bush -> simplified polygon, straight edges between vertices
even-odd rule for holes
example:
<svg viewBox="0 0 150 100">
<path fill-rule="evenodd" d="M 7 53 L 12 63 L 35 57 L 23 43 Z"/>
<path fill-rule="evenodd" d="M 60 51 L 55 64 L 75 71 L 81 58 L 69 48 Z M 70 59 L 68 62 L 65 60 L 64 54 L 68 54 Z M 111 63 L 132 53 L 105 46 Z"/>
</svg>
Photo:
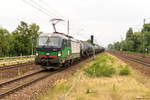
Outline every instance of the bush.
<svg viewBox="0 0 150 100">
<path fill-rule="evenodd" d="M 111 77 L 112 75 L 113 74 L 117 71 L 112 67 L 104 62 L 98 63 L 99 62 L 95 62 L 93 65 L 85 69 L 86 74 L 91 77 L 101 77 L 102 76 Z"/>
<path fill-rule="evenodd" d="M 119 74 L 122 75 L 129 75 L 131 73 L 128 67 L 126 67 L 128 66 L 124 67 L 121 69 Z"/>
</svg>

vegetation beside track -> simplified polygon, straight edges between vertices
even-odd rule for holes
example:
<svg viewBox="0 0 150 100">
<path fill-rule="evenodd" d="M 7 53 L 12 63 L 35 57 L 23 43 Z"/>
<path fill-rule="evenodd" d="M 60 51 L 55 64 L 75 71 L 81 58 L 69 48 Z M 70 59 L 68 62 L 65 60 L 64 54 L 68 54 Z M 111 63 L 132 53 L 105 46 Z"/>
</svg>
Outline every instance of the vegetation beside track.
<svg viewBox="0 0 150 100">
<path fill-rule="evenodd" d="M 129 66 L 124 63 L 120 60 L 115 57 L 110 55 L 106 53 L 105 53 L 96 57 L 96 59 L 88 63 L 84 66 L 82 66 L 81 70 L 80 70 L 71 77 L 68 79 L 61 80 L 57 82 L 55 86 L 48 91 L 47 94 L 39 96 L 39 100 L 59 100 L 57 99 L 66 100 L 99 100 L 99 98 L 101 98 L 100 100 L 135 100 L 139 98 L 150 98 L 150 88 L 148 84 L 150 84 L 150 80 L 139 72 L 135 70 L 134 70 Z M 111 72 L 110 69 L 116 70 L 112 72 Z M 103 71 L 102 71 L 98 68 L 102 68 Z"/>
<path fill-rule="evenodd" d="M 116 60 L 112 57 L 106 54 L 102 54 L 101 56 L 98 56 L 91 66 L 88 67 L 84 69 L 84 70 L 88 76 L 93 77 L 99 77 L 103 76 L 110 77 L 114 74 L 116 73 L 117 74 L 119 73 L 121 75 L 128 75 L 130 74 L 130 70 L 129 70 L 128 66 L 120 66 L 114 67 L 113 64 L 115 61 Z"/>
<path fill-rule="evenodd" d="M 2 66 L 13 65 L 22 63 L 26 63 L 34 61 L 34 56 L 30 57 L 22 57 L 9 59 L 0 60 L 0 68 Z"/>
</svg>

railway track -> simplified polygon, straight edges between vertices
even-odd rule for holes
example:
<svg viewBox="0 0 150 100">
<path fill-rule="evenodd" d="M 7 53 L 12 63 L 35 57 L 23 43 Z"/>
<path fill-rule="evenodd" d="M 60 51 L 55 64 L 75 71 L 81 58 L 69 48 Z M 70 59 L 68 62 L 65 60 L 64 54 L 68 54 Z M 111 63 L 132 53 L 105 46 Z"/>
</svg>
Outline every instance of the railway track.
<svg viewBox="0 0 150 100">
<path fill-rule="evenodd" d="M 122 57 L 131 61 L 136 62 L 145 66 L 146 66 L 150 67 L 150 62 L 142 60 L 142 59 L 135 58 L 128 56 L 130 55 L 125 55 L 119 52 L 118 54 L 118 52 L 108 51 L 109 53 Z"/>
<path fill-rule="evenodd" d="M 35 63 L 33 62 L 29 62 L 27 63 L 21 63 L 12 65 L 2 66 L 1 65 L 0 70 L 5 70 L 13 68 L 22 67 L 29 65 L 33 65 Z"/>
<path fill-rule="evenodd" d="M 22 76 L 18 78 L 13 79 L 5 82 L 0 83 L 0 98 L 1 98 L 11 93 L 12 93 L 17 90 L 24 87 L 29 85 L 37 81 L 47 77 L 53 73 L 55 72 L 47 72 L 43 70 L 39 70 L 39 71 L 34 72 L 30 74 Z"/>
<path fill-rule="evenodd" d="M 10 80 L 0 83 L 0 99 L 20 89 L 29 85 L 45 78 L 58 72 L 62 72 L 61 71 L 66 69 L 68 67 L 63 67 L 58 70 L 54 71 L 52 71 L 40 70 L 27 75 L 21 76 L 21 77 Z"/>
</svg>

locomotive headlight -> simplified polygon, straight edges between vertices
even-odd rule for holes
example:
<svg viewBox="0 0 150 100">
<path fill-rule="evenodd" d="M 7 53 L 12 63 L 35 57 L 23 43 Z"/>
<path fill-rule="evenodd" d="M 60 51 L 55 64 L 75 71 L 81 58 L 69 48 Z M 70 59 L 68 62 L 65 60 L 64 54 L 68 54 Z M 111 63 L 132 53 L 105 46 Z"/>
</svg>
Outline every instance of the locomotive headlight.
<svg viewBox="0 0 150 100">
<path fill-rule="evenodd" d="M 36 56 L 38 56 L 38 53 L 36 53 Z"/>
<path fill-rule="evenodd" d="M 61 56 L 61 53 L 59 51 L 58 56 Z"/>
<path fill-rule="evenodd" d="M 50 53 L 46 53 L 46 55 L 50 55 Z"/>
</svg>

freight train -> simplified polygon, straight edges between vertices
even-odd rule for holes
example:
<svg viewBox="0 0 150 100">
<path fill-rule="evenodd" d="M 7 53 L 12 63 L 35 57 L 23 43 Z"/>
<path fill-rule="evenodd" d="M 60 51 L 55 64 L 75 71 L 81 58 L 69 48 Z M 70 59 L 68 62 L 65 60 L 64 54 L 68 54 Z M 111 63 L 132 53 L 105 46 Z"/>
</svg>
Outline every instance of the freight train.
<svg viewBox="0 0 150 100">
<path fill-rule="evenodd" d="M 71 65 L 74 62 L 90 56 L 92 56 L 100 52 L 104 51 L 104 48 L 96 44 L 91 43 L 84 41 L 74 39 L 73 37 L 59 32 L 55 32 L 51 34 L 47 33 L 43 33 L 39 36 L 37 44 L 36 51 L 35 63 L 41 65 L 45 69 L 57 69 L 63 66 Z"/>
</svg>

